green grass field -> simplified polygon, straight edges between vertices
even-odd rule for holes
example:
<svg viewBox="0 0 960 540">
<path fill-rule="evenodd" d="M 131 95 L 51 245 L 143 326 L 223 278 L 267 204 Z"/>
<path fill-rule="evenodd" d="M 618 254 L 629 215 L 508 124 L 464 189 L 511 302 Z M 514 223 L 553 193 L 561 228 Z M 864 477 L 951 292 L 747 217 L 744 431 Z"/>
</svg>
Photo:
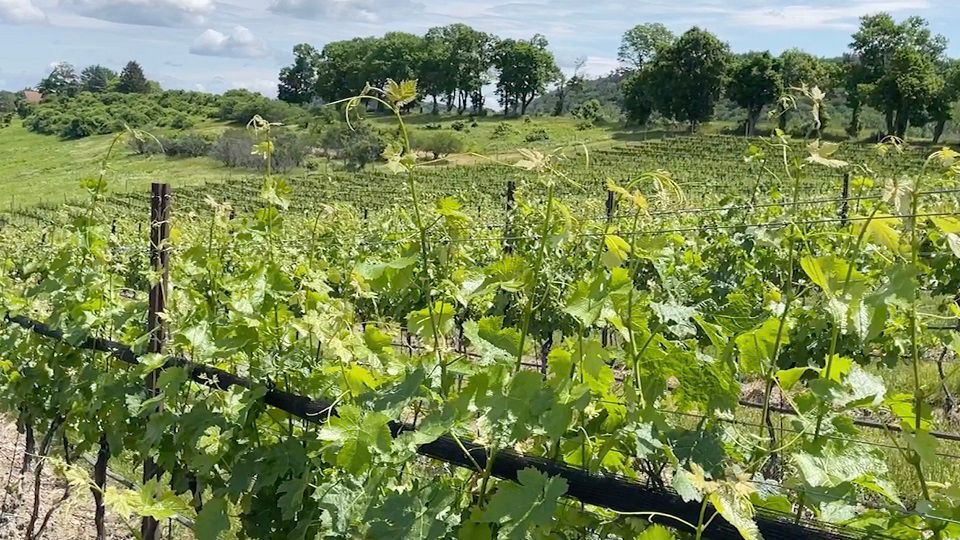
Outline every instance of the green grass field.
<svg viewBox="0 0 960 540">
<path fill-rule="evenodd" d="M 7 210 L 12 205 L 17 206 L 56 201 L 81 195 L 80 180 L 98 175 L 101 161 L 113 139 L 113 135 L 94 136 L 74 141 L 65 141 L 52 136 L 35 134 L 27 130 L 17 121 L 10 127 L 0 130 L 0 206 Z M 228 180 L 232 177 L 248 175 L 246 171 L 227 168 L 210 158 L 172 159 L 161 156 L 147 157 L 136 155 L 122 142 L 117 145 L 115 157 L 111 160 L 110 189 L 114 191 L 143 190 L 152 182 L 162 180 L 178 186 L 214 181 Z M 199 128 L 203 130 L 223 130 L 223 124 L 209 124 Z"/>
</svg>

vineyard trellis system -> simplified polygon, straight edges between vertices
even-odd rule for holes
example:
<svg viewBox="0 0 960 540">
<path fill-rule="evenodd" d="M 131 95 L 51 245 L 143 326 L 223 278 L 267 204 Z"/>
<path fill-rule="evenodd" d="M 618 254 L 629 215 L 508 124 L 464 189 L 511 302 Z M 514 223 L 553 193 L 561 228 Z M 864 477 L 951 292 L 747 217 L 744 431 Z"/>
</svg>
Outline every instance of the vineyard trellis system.
<svg viewBox="0 0 960 540">
<path fill-rule="evenodd" d="M 679 494 L 667 487 L 655 487 L 616 475 L 594 473 L 563 463 L 539 457 L 528 456 L 509 450 L 499 450 L 489 467 L 493 477 L 517 482 L 520 470 L 532 467 L 550 476 L 563 478 L 569 485 L 565 496 L 583 503 L 625 514 L 650 514 L 650 521 L 669 523 L 656 514 L 666 514 L 689 521 L 696 521 L 701 510 L 699 502 L 685 502 Z M 760 532 L 768 539 L 793 539 L 820 538 L 829 539 L 882 538 L 886 535 L 848 529 L 811 519 L 795 520 L 791 514 L 761 508 L 755 519 Z M 470 439 L 443 435 L 433 441 L 419 446 L 417 453 L 461 468 L 487 467 L 490 456 L 487 447 Z M 173 367 L 185 369 L 190 379 L 201 385 L 224 391 L 233 387 L 252 388 L 256 385 L 249 379 L 218 368 L 196 363 L 183 356 L 167 356 L 145 383 L 148 391 L 153 393 L 157 374 Z M 270 385 L 263 396 L 263 403 L 310 423 L 321 424 L 338 414 L 335 403 L 292 393 Z M 166 274 L 169 261 L 169 253 L 164 245 L 169 234 L 170 202 L 171 194 L 167 184 L 154 184 L 151 202 L 151 258 L 156 270 Z M 164 336 L 162 319 L 166 282 L 161 280 L 151 288 L 149 323 L 149 352 L 162 353 Z M 71 344 L 74 348 L 105 353 L 129 365 L 139 365 L 139 355 L 128 345 L 108 339 L 90 337 L 81 342 Z M 60 343 L 70 343 L 62 331 L 25 316 L 5 314 L 4 321 Z M 718 515 L 705 536 L 731 540 L 742 538 L 737 528 Z M 392 420 L 389 424 L 392 437 L 417 429 L 416 425 Z M 145 517 L 142 532 L 144 538 L 156 538 L 157 521 Z M 152 463 L 144 463 L 144 481 L 158 476 L 159 472 Z M 614 206 L 607 202 L 608 215 L 612 216 Z M 950 439 L 952 434 L 935 434 Z M 748 407 L 757 405 L 743 401 Z M 784 414 L 791 411 L 776 409 Z"/>
</svg>

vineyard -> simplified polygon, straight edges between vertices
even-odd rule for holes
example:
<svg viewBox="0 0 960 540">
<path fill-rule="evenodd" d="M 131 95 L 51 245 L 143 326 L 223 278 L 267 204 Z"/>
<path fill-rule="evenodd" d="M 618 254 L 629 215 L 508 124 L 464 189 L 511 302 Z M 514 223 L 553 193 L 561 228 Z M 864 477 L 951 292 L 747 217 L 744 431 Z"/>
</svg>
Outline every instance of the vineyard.
<svg viewBox="0 0 960 540">
<path fill-rule="evenodd" d="M 574 147 L 457 168 L 417 165 L 407 146 L 387 150 L 387 168 L 361 173 L 331 172 L 284 179 L 269 172 L 261 178 L 143 193 L 111 193 L 110 151 L 83 201 L 15 209 L 0 216 L 0 313 L 0 406 L 25 434 L 25 467 L 58 469 L 75 489 L 92 490 L 101 539 L 106 508 L 124 518 L 133 533 L 154 539 L 159 520 L 183 519 L 197 538 L 562 539 L 779 538 L 960 538 L 960 422 L 956 418 L 960 267 L 959 155 L 948 149 L 921 152 L 893 139 L 871 146 L 695 135 L 594 150 Z M 144 479 L 127 488 L 107 481 L 105 470 L 114 464 L 143 465 Z M 38 538 L 46 520 L 29 485 L 32 512 L 26 538 Z M 271 161 L 270 125 L 254 124 L 260 142 L 252 151 Z M 403 95 L 365 95 L 396 108 Z"/>
</svg>

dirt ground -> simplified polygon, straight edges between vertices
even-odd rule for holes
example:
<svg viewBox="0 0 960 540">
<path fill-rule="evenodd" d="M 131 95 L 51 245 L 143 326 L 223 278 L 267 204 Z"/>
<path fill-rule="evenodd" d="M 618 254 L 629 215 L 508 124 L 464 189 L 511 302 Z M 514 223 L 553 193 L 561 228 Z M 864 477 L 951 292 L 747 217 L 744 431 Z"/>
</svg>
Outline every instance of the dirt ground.
<svg viewBox="0 0 960 540">
<path fill-rule="evenodd" d="M 17 432 L 15 424 L 8 419 L 0 417 L 0 483 L 3 487 L 0 509 L 0 540 L 24 539 L 33 507 L 34 487 L 33 467 L 37 464 L 35 459 L 28 473 L 20 475 L 24 454 L 24 436 Z M 67 485 L 66 481 L 57 476 L 48 462 L 41 475 L 40 502 L 35 534 L 49 509 L 59 503 L 42 532 L 36 539 L 65 540 L 95 539 L 96 535 L 94 520 L 94 499 L 89 489 L 74 489 L 66 500 L 59 504 Z M 106 520 L 107 538 L 117 540 L 133 538 L 122 523 L 108 511 Z"/>
</svg>

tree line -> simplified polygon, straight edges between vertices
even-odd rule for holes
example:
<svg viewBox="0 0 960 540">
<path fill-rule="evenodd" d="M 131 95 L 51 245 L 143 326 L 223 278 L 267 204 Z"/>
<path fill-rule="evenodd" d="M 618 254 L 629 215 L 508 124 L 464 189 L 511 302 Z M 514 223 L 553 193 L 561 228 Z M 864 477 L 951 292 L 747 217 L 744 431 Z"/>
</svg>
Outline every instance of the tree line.
<svg viewBox="0 0 960 540">
<path fill-rule="evenodd" d="M 940 140 L 948 121 L 953 119 L 955 102 L 960 98 L 960 63 L 946 56 L 947 39 L 930 31 L 927 21 L 919 17 L 910 17 L 900 22 L 885 13 L 862 17 L 857 31 L 853 34 L 849 51 L 838 58 L 823 59 L 797 49 L 790 49 L 775 57 L 768 51 L 734 55 L 726 44 L 705 30 L 694 28 L 677 37 L 661 24 L 642 24 L 626 32 L 620 49 L 620 60 L 630 66 L 630 75 L 623 84 L 625 110 L 632 120 L 643 123 L 655 112 L 674 120 L 689 123 L 692 129 L 712 116 L 717 101 L 724 95 L 747 112 L 744 124 L 746 135 L 752 135 L 764 109 L 772 109 L 780 128 L 784 128 L 789 117 L 796 110 L 795 103 L 786 96 L 792 93 L 805 96 L 812 112 L 811 129 L 819 132 L 830 120 L 823 102 L 826 92 L 842 95 L 852 113 L 846 132 L 855 138 L 860 132 L 863 107 L 869 105 L 884 114 L 886 134 L 904 138 L 908 127 L 933 123 L 934 143 Z"/>
<path fill-rule="evenodd" d="M 140 64 L 135 61 L 129 61 L 119 73 L 107 67 L 98 64 L 88 66 L 78 73 L 76 69 L 72 64 L 65 62 L 60 62 L 54 65 L 50 73 L 37 84 L 36 90 L 47 97 L 54 96 L 61 96 L 72 97 L 81 92 L 89 92 L 95 94 L 114 92 L 132 94 L 148 93 L 160 89 L 158 83 L 148 80 Z"/>
<path fill-rule="evenodd" d="M 306 43 L 294 47 L 294 62 L 279 72 L 278 99 L 293 103 L 308 103 L 318 100 L 329 102 L 355 95 L 368 83 L 379 86 L 389 79 L 400 80 L 418 79 L 420 93 L 431 100 L 433 111 L 482 113 L 486 106 L 485 87 L 493 83 L 501 106 L 507 112 L 525 114 L 532 101 L 563 76 L 545 38 L 538 34 L 527 40 L 503 39 L 491 34 L 478 31 L 464 24 L 452 24 L 447 26 L 431 28 L 422 36 L 401 32 L 390 32 L 381 37 L 365 37 L 328 43 L 320 50 Z"/>
<path fill-rule="evenodd" d="M 784 129 L 799 107 L 791 95 L 804 97 L 809 129 L 819 133 L 831 120 L 825 97 L 842 98 L 851 114 L 845 131 L 854 138 L 861 132 L 864 106 L 878 110 L 885 119 L 885 134 L 904 137 L 909 126 L 933 125 L 934 141 L 940 139 L 960 97 L 960 63 L 946 56 L 947 39 L 930 31 L 927 20 L 913 16 L 899 22 L 886 12 L 862 17 L 847 52 L 836 58 L 821 58 L 794 47 L 778 55 L 765 51 L 736 54 L 715 35 L 697 26 L 678 36 L 660 23 L 641 24 L 625 32 L 619 50 L 622 106 L 629 120 L 644 124 L 655 115 L 689 125 L 691 131 L 712 118 L 718 101 L 725 97 L 746 111 L 742 129 L 746 135 L 754 134 L 764 111 L 772 111 L 777 126 Z M 485 88 L 492 84 L 504 114 L 524 114 L 535 98 L 551 91 L 556 115 L 568 110 L 567 95 L 583 85 L 582 61 L 571 75 L 560 71 L 544 37 L 538 34 L 527 40 L 503 39 L 459 23 L 430 29 L 422 36 L 402 32 L 331 42 L 319 50 L 306 43 L 294 47 L 294 63 L 280 70 L 279 99 L 293 103 L 330 102 L 357 94 L 368 84 L 381 85 L 388 80 L 416 79 L 433 112 L 483 113 L 486 108 Z"/>
</svg>

